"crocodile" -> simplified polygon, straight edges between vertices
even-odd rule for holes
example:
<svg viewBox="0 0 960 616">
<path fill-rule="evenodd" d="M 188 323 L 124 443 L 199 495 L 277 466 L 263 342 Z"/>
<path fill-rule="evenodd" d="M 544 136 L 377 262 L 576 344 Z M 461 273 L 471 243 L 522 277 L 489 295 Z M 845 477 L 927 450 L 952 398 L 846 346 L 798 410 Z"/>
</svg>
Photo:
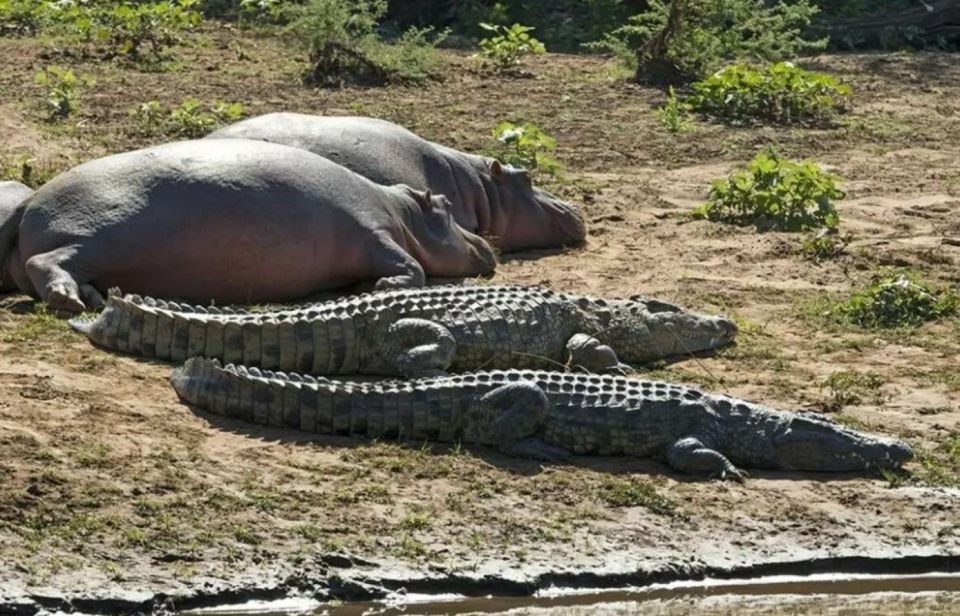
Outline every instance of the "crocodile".
<svg viewBox="0 0 960 616">
<path fill-rule="evenodd" d="M 664 459 L 674 470 L 713 477 L 743 479 L 747 468 L 811 471 L 854 471 L 898 467 L 913 456 L 911 449 L 900 441 L 855 431 L 810 413 L 777 411 L 722 395 L 711 395 L 690 387 L 618 376 L 527 370 L 489 371 L 414 380 L 345 381 L 222 364 L 218 361 L 195 357 L 173 371 L 171 383 L 182 401 L 215 414 L 256 423 L 323 434 L 495 446 L 504 454 L 555 462 L 568 460 L 571 455 L 619 455 Z"/>
<path fill-rule="evenodd" d="M 707 351 L 732 342 L 738 329 L 732 320 L 694 313 L 668 303 L 641 296 L 615 300 L 559 293 L 536 287 L 477 285 L 385 290 L 301 307 L 251 313 L 241 309 L 193 306 L 112 291 L 104 310 L 98 316 L 74 319 L 71 324 L 98 345 L 123 352 L 177 362 L 196 356 L 219 359 L 223 362 L 320 375 L 365 374 L 413 377 L 480 369 L 577 366 L 593 372 L 624 372 L 629 366 L 620 362 L 643 363 L 671 356 Z"/>
</svg>

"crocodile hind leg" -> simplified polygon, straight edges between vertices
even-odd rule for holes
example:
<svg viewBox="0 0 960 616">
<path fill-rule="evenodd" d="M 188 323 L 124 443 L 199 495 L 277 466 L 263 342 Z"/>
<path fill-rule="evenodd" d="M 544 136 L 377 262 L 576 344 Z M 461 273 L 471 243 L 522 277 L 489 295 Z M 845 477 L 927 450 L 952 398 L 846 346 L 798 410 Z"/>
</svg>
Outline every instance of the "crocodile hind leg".
<svg viewBox="0 0 960 616">
<path fill-rule="evenodd" d="M 631 370 L 629 366 L 620 362 L 614 350 L 593 337 L 586 334 L 576 334 L 569 339 L 566 345 L 568 356 L 568 365 L 572 367 L 580 367 L 594 373 L 612 373 L 624 375 Z"/>
<path fill-rule="evenodd" d="M 25 267 L 26 273 L 39 296 L 51 309 L 69 312 L 79 312 L 101 308 L 105 304 L 102 295 L 88 282 L 79 283 L 74 273 L 68 270 L 70 261 L 74 259 L 77 251 L 76 247 L 68 246 L 49 252 L 36 255 L 27 260 Z"/>
<path fill-rule="evenodd" d="M 485 442 L 497 443 L 502 453 L 512 456 L 553 462 L 564 461 L 570 458 L 571 454 L 565 449 L 549 444 L 534 436 L 546 417 L 549 409 L 549 400 L 541 388 L 531 382 L 517 382 L 501 386 L 485 394 L 480 401 L 481 407 L 487 415 Z"/>
<path fill-rule="evenodd" d="M 414 318 L 404 318 L 391 325 L 387 332 L 390 348 L 388 359 L 399 373 L 408 378 L 415 378 L 444 375 L 456 356 L 457 345 L 453 335 L 443 326 L 429 320 Z"/>
<path fill-rule="evenodd" d="M 667 450 L 667 459 L 671 467 L 686 473 L 705 475 L 711 478 L 730 479 L 737 481 L 742 481 L 747 477 L 747 473 L 737 468 L 721 453 L 705 445 L 700 439 L 691 436 L 679 439 Z"/>
</svg>

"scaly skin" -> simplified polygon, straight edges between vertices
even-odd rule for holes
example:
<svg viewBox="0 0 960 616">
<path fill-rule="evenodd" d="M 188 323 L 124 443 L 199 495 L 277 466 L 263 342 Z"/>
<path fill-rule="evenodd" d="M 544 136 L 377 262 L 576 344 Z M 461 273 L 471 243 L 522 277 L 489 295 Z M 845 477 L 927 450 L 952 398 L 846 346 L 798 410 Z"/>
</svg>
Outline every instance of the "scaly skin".
<svg viewBox="0 0 960 616">
<path fill-rule="evenodd" d="M 222 367 L 218 361 L 194 357 L 175 370 L 170 381 L 183 401 L 214 413 L 261 424 L 293 428 L 318 434 L 363 435 L 373 439 L 400 438 L 497 446 L 505 454 L 554 461 L 576 454 L 623 455 L 665 459 L 675 470 L 714 477 L 741 479 L 746 475 L 739 467 L 817 471 L 850 471 L 896 467 L 912 457 L 911 449 L 899 441 L 859 433 L 813 415 L 775 411 L 762 406 L 678 385 L 620 377 L 541 371 L 494 371 L 407 381 L 351 382 L 280 373 L 232 365 Z"/>
<path fill-rule="evenodd" d="M 87 334 L 95 344 L 119 351 L 178 362 L 196 356 L 264 368 L 322 375 L 359 374 L 429 376 L 451 371 L 506 368 L 555 367 L 565 362 L 596 372 L 624 370 L 620 361 L 639 363 L 713 349 L 731 343 L 738 329 L 730 319 L 696 314 L 666 303 L 638 296 L 624 301 L 554 293 L 545 289 L 504 286 L 447 286 L 377 292 L 298 308 L 252 314 L 241 310 L 195 307 L 135 296 L 110 295 L 105 309 L 97 318 L 71 320 L 72 327 Z"/>
</svg>

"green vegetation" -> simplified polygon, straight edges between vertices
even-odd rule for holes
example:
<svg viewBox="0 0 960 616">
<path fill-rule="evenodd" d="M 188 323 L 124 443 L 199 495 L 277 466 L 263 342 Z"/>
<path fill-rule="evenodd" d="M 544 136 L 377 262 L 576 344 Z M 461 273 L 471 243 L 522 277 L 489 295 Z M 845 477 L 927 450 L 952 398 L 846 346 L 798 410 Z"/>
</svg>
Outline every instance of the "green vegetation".
<svg viewBox="0 0 960 616">
<path fill-rule="evenodd" d="M 668 97 L 666 103 L 662 106 L 655 110 L 655 116 L 658 122 L 669 132 L 674 134 L 688 130 L 692 124 L 689 116 L 690 106 L 686 103 L 680 102 L 677 97 L 673 87 L 671 86 L 668 92 Z"/>
<path fill-rule="evenodd" d="M 376 26 L 387 10 L 386 0 L 311 0 L 293 11 L 293 19 L 287 31 L 298 44 L 307 50 L 310 65 L 304 79 L 308 83 L 331 87 L 340 87 L 346 84 L 378 85 L 390 82 L 416 82 L 439 76 L 442 62 L 434 48 L 446 37 L 446 32 L 436 33 L 430 28 L 409 30 L 392 43 L 385 42 L 376 34 Z"/>
<path fill-rule="evenodd" d="M 782 124 L 807 123 L 822 123 L 833 117 L 838 108 L 842 108 L 845 100 L 851 93 L 851 89 L 831 76 L 802 69 L 788 62 L 779 62 L 763 69 L 741 64 L 729 66 L 694 84 L 695 95 L 687 101 L 693 109 L 716 118 L 733 123 L 742 123 L 761 120 Z"/>
<path fill-rule="evenodd" d="M 19 322 L 15 328 L 4 333 L 2 340 L 9 343 L 20 343 L 44 339 L 60 339 L 69 337 L 73 334 L 66 321 L 58 318 L 47 310 L 46 305 L 38 301 L 34 306 L 34 311 L 26 319 Z"/>
<path fill-rule="evenodd" d="M 960 309 L 960 294 L 949 288 L 935 289 L 923 281 L 914 273 L 903 271 L 887 271 L 874 277 L 865 289 L 829 309 L 828 313 L 834 320 L 865 329 L 916 327 L 926 322 L 957 314 Z"/>
<path fill-rule="evenodd" d="M 657 514 L 671 516 L 677 515 L 675 503 L 668 498 L 659 493 L 654 485 L 646 481 L 635 478 L 623 479 L 615 477 L 605 477 L 600 484 L 598 495 L 601 501 L 612 507 L 634 507 L 641 506 Z"/>
<path fill-rule="evenodd" d="M 873 403 L 879 404 L 884 399 L 879 389 L 885 382 L 881 375 L 871 372 L 864 373 L 850 370 L 845 370 L 832 373 L 821 385 L 821 389 L 826 389 L 830 396 L 827 405 L 828 411 L 837 412 L 849 405 L 860 404 L 865 398 L 869 398 Z"/>
<path fill-rule="evenodd" d="M 55 168 L 48 164 L 38 163 L 36 159 L 29 155 L 22 155 L 10 160 L 0 160 L 0 181 L 16 181 L 36 189 L 58 173 L 59 169 Z"/>
<path fill-rule="evenodd" d="M 222 125 L 240 119 L 244 113 L 243 105 L 239 103 L 224 103 L 219 101 L 205 103 L 193 98 L 186 98 L 177 107 L 165 108 L 157 101 L 149 101 L 131 109 L 129 113 L 138 120 L 141 133 L 147 135 L 177 136 L 187 138 L 201 137 Z"/>
<path fill-rule="evenodd" d="M 845 198 L 845 193 L 836 187 L 836 177 L 823 171 L 811 161 L 798 162 L 783 158 L 771 149 L 757 155 L 745 171 L 734 173 L 729 178 L 714 182 L 706 203 L 693 212 L 694 217 L 744 226 L 754 225 L 760 230 L 802 231 L 822 227 L 835 230 L 839 224 L 839 215 L 832 201 Z"/>
<path fill-rule="evenodd" d="M 37 73 L 34 79 L 37 84 L 46 87 L 46 104 L 50 120 L 55 121 L 62 120 L 68 117 L 76 110 L 80 92 L 85 88 L 95 84 L 95 80 L 87 74 L 75 75 L 72 70 L 56 66 L 48 66 L 42 71 Z"/>
<path fill-rule="evenodd" d="M 627 23 L 609 33 L 591 47 L 610 51 L 622 58 L 635 71 L 637 80 L 674 81 L 703 78 L 719 69 L 726 63 L 739 60 L 776 62 L 793 58 L 802 52 L 825 48 L 826 40 L 806 40 L 802 33 L 819 9 L 805 0 L 771 3 L 760 0 L 651 0 L 647 11 L 630 17 Z"/>
<path fill-rule="evenodd" d="M 834 230 L 826 229 L 827 233 L 822 231 L 804 240 L 801 245 L 800 250 L 801 254 L 808 260 L 818 263 L 836 258 L 846 253 L 846 247 L 847 243 L 846 239 L 840 236 Z"/>
<path fill-rule="evenodd" d="M 528 123 L 519 126 L 504 120 L 493 129 L 492 136 L 498 146 L 490 153 L 501 162 L 531 170 L 553 175 L 562 170 L 562 165 L 551 154 L 556 148 L 556 140 L 542 131 L 536 124 Z"/>
<path fill-rule="evenodd" d="M 534 28 L 516 23 L 509 27 L 481 23 L 480 26 L 492 34 L 478 43 L 481 49 L 480 56 L 486 65 L 496 72 L 501 73 L 518 72 L 524 56 L 544 54 L 546 50 L 544 45 L 530 34 Z"/>
<path fill-rule="evenodd" d="M 954 434 L 941 441 L 933 452 L 922 452 L 918 456 L 921 463 L 922 471 L 918 478 L 926 484 L 951 487 L 960 487 L 960 434 Z"/>
</svg>

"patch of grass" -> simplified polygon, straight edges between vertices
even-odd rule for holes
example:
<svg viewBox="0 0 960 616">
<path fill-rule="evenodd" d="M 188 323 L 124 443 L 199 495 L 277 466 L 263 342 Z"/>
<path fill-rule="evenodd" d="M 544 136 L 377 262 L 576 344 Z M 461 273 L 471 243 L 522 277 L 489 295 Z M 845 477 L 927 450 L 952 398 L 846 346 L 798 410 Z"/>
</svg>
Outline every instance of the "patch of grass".
<svg viewBox="0 0 960 616">
<path fill-rule="evenodd" d="M 927 371 L 919 370 L 911 372 L 911 376 L 928 383 L 942 385 L 953 392 L 960 392 L 960 367 L 955 366 L 946 366 Z"/>
<path fill-rule="evenodd" d="M 48 163 L 40 162 L 30 155 L 20 155 L 13 159 L 0 161 L 0 181 L 16 181 L 33 188 L 37 188 L 59 173 L 60 169 Z"/>
<path fill-rule="evenodd" d="M 826 405 L 828 410 L 836 412 L 847 406 L 861 403 L 866 398 L 871 399 L 874 403 L 879 404 L 883 402 L 883 395 L 879 388 L 887 381 L 878 373 L 846 370 L 835 372 L 825 379 L 821 385 L 821 390 L 826 389 L 829 393 L 829 399 Z"/>
<path fill-rule="evenodd" d="M 825 233 L 821 232 L 804 240 L 800 246 L 800 252 L 805 259 L 816 263 L 820 263 L 840 257 L 846 253 L 847 240 L 836 233 Z"/>
<path fill-rule="evenodd" d="M 296 526 L 294 530 L 295 534 L 311 542 L 315 542 L 320 541 L 323 537 L 323 530 L 314 524 L 307 523 Z"/>
<path fill-rule="evenodd" d="M 109 455 L 111 451 L 111 447 L 107 444 L 103 443 L 95 443 L 95 444 L 77 449 L 74 457 L 77 463 L 83 467 L 95 467 L 102 468 L 107 466 L 109 462 Z"/>
<path fill-rule="evenodd" d="M 409 560 L 418 560 L 427 556 L 429 552 L 425 544 L 408 533 L 404 533 L 400 537 L 393 551 L 397 557 Z"/>
<path fill-rule="evenodd" d="M 67 322 L 48 312 L 46 305 L 41 302 L 36 302 L 33 313 L 23 320 L 11 331 L 4 333 L 3 342 L 14 343 L 19 343 L 43 340 L 53 341 L 72 337 L 72 333 Z"/>
<path fill-rule="evenodd" d="M 333 497 L 335 502 L 342 505 L 353 504 L 364 502 L 371 502 L 385 504 L 390 504 L 393 500 L 391 493 L 388 487 L 384 485 L 375 483 L 370 483 L 362 485 L 345 487 L 336 492 Z"/>
<path fill-rule="evenodd" d="M 960 309 L 960 294 L 950 288 L 936 289 L 927 284 L 916 274 L 906 271 L 888 271 L 874 277 L 865 289 L 830 307 L 826 314 L 835 321 L 864 329 L 902 328 L 906 327 L 915 328 L 926 322 L 957 314 Z"/>
<path fill-rule="evenodd" d="M 605 477 L 601 482 L 598 492 L 599 500 L 612 507 L 635 507 L 642 506 L 654 513 L 669 516 L 677 515 L 676 504 L 668 498 L 659 493 L 654 485 L 648 482 L 637 478 L 623 479 L 616 477 Z"/>
<path fill-rule="evenodd" d="M 250 545 L 256 545 L 262 542 L 262 538 L 250 528 L 244 525 L 233 525 L 232 532 L 233 536 L 238 542 Z"/>
<path fill-rule="evenodd" d="M 808 161 L 799 162 L 783 158 L 773 150 L 768 150 L 757 155 L 750 163 L 747 170 L 735 173 L 728 178 L 714 182 L 705 204 L 693 211 L 692 217 L 742 226 L 756 226 L 758 230 L 803 231 L 823 227 L 835 230 L 841 221 L 833 202 L 846 196 L 836 185 L 837 177 L 824 172 L 818 165 Z"/>
<path fill-rule="evenodd" d="M 940 443 L 933 452 L 923 452 L 918 454 L 922 470 L 918 475 L 918 479 L 924 483 L 930 485 L 950 487 L 960 487 L 960 434 L 953 434 Z"/>
<path fill-rule="evenodd" d="M 414 506 L 405 515 L 400 524 L 403 529 L 409 531 L 427 530 L 433 525 L 433 512 L 418 506 Z"/>
</svg>

